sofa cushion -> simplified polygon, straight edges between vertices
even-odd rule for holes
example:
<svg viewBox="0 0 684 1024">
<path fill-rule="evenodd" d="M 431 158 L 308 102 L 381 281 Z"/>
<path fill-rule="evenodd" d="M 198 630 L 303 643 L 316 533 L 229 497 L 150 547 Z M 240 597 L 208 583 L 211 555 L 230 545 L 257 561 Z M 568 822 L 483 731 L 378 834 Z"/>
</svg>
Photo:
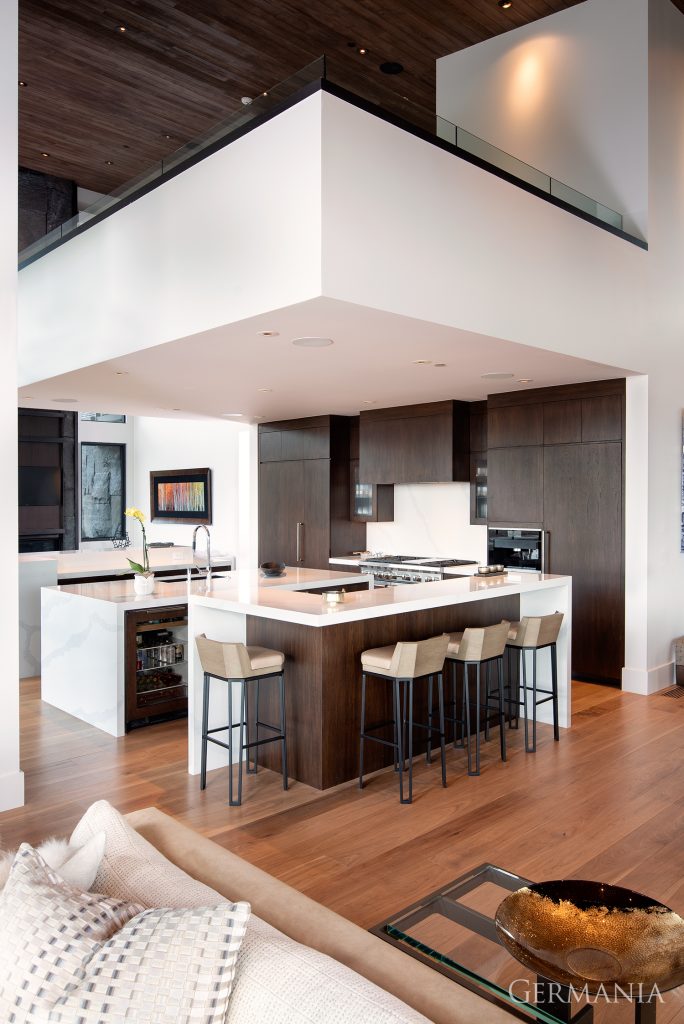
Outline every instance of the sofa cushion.
<svg viewBox="0 0 684 1024">
<path fill-rule="evenodd" d="M 224 1024 L 239 949 L 249 916 L 249 904 L 223 902 L 212 908 L 183 910 L 142 910 L 137 904 L 79 891 L 50 869 L 37 852 L 25 843 L 19 851 L 0 899 L 0 1013 L 7 1024 L 24 1024 L 47 1020 L 69 1024 L 120 1024 L 122 1020 L 150 1024 L 201 1020 L 207 1024 Z"/>
<path fill-rule="evenodd" d="M 73 830 L 70 843 L 81 845 L 88 839 L 100 832 L 105 833 L 105 849 L 92 888 L 109 896 L 134 900 L 146 907 L 188 907 L 209 906 L 226 899 L 214 890 L 194 879 L 173 864 L 150 843 L 135 831 L 115 808 L 102 799 L 91 806 Z"/>
<path fill-rule="evenodd" d="M 366 1024 L 429 1024 L 426 1018 L 397 998 L 331 957 L 299 943 L 252 914 L 240 949 L 226 1024 Z M 147 906 L 202 906 L 225 898 L 179 869 L 136 832 L 120 814 L 104 800 L 90 807 L 75 829 L 74 835 L 78 840 L 103 829 L 106 835 L 105 854 L 95 884 L 102 892 L 120 897 L 128 895 Z M 240 896 L 227 887 L 232 898 Z"/>
</svg>

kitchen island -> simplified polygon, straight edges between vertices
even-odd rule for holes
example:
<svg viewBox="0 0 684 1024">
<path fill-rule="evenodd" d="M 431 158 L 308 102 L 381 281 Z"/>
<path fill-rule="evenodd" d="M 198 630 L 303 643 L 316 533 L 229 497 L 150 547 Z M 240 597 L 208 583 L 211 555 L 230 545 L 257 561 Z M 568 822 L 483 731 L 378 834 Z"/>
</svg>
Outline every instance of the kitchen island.
<svg viewBox="0 0 684 1024">
<path fill-rule="evenodd" d="M 285 652 L 285 666 L 289 772 L 291 777 L 322 790 L 354 778 L 358 770 L 358 743 L 360 715 L 360 653 L 367 648 L 426 638 L 439 633 L 559 611 L 565 616 L 558 642 L 559 719 L 561 727 L 569 727 L 571 714 L 570 687 L 571 578 L 523 572 L 488 578 L 471 577 L 353 592 L 341 604 L 329 606 L 318 594 L 302 592 L 298 575 L 302 570 L 288 568 L 283 579 L 266 581 L 256 573 L 242 573 L 208 593 L 193 595 L 189 602 L 189 638 L 204 633 L 212 639 L 260 645 Z M 189 772 L 196 775 L 200 768 L 203 671 L 193 645 L 189 668 Z M 368 686 L 367 720 L 380 721 L 392 718 L 389 705 L 390 689 L 382 679 Z M 227 719 L 225 686 L 217 682 L 212 688 L 209 728 L 224 725 Z M 263 683 L 260 719 L 276 721 L 275 684 Z M 368 744 L 368 772 L 382 767 L 392 759 L 388 749 Z M 261 750 L 258 763 L 280 771 L 280 754 L 270 745 Z M 208 769 L 227 764 L 225 751 L 209 745 Z M 539 686 L 548 687 L 550 673 L 543 655 L 539 660 Z M 424 694 L 416 693 L 416 720 L 425 721 Z M 550 721 L 550 704 L 539 708 L 539 721 Z M 322 586 L 330 572 L 307 570 L 320 577 Z M 347 583 L 358 583 L 359 575 L 347 575 Z"/>
</svg>

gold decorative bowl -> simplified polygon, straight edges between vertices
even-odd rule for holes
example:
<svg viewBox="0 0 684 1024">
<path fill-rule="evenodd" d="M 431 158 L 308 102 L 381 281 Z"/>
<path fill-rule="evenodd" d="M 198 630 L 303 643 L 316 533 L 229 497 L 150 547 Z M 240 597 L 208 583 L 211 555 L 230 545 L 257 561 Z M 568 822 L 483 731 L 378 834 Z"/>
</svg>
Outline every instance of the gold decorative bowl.
<svg viewBox="0 0 684 1024">
<path fill-rule="evenodd" d="M 497 911 L 495 921 L 497 932 L 503 944 L 518 961 L 546 979 L 579 989 L 584 987 L 592 995 L 605 992 L 621 996 L 632 986 L 642 985 L 646 994 L 657 985 L 661 993 L 684 983 L 684 921 L 669 908 L 643 895 L 621 887 L 581 880 L 554 880 L 524 887 L 504 899 Z"/>
</svg>

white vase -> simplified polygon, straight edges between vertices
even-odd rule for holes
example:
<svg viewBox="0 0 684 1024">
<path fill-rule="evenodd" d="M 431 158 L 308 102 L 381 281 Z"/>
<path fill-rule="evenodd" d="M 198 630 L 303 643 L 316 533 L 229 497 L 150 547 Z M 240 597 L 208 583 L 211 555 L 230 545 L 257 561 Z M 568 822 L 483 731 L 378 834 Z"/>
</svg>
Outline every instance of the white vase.
<svg viewBox="0 0 684 1024">
<path fill-rule="evenodd" d="M 153 574 L 147 575 L 135 574 L 133 580 L 135 593 L 140 596 L 146 596 L 150 595 L 154 592 L 155 584 L 155 578 Z"/>
</svg>

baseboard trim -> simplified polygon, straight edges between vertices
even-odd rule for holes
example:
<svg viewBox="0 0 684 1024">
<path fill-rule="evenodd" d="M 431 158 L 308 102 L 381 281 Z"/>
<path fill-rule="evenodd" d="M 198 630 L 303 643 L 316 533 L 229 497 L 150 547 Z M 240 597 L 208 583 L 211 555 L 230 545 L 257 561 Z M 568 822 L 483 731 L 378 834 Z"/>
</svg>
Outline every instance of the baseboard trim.
<svg viewBox="0 0 684 1024">
<path fill-rule="evenodd" d="M 650 669 L 633 669 L 625 667 L 622 671 L 622 688 L 624 692 L 630 692 L 645 695 L 650 695 L 656 693 L 673 685 L 675 680 L 674 673 L 674 661 L 669 661 Z"/>
<path fill-rule="evenodd" d="M 17 771 L 0 776 L 0 812 L 10 810 L 24 805 L 24 773 L 21 771 Z"/>
</svg>

